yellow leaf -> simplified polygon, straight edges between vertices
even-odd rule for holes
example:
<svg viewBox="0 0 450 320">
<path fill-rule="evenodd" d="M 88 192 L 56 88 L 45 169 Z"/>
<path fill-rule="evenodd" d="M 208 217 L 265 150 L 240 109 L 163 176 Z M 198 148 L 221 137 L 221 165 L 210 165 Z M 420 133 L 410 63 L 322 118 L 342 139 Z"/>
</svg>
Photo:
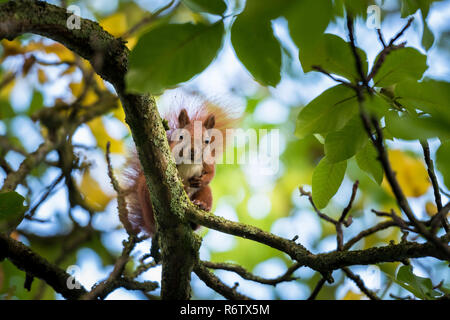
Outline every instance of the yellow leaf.
<svg viewBox="0 0 450 320">
<path fill-rule="evenodd" d="M 103 79 L 97 74 L 94 74 L 94 79 L 98 87 L 98 88 L 103 90 L 106 89 Z"/>
<path fill-rule="evenodd" d="M 1 43 L 3 47 L 3 53 L 2 58 L 0 61 L 1 62 L 7 57 L 11 56 L 16 55 L 22 54 L 26 52 L 25 48 L 21 44 L 20 40 L 16 39 L 12 41 L 4 40 L 2 40 Z"/>
<path fill-rule="evenodd" d="M 70 82 L 69 87 L 71 90 L 73 95 L 76 97 L 80 96 L 82 92 L 83 86 L 82 82 L 78 82 L 80 83 L 71 83 Z"/>
<path fill-rule="evenodd" d="M 89 122 L 88 125 L 92 133 L 97 140 L 97 144 L 101 149 L 105 150 L 107 142 L 110 141 L 111 143 L 111 153 L 123 154 L 125 150 L 123 142 L 114 138 L 110 137 L 103 124 L 102 119 L 98 117 Z"/>
<path fill-rule="evenodd" d="M 86 94 L 82 101 L 84 105 L 91 105 L 97 101 L 98 99 L 97 95 L 96 94 L 93 90 L 88 90 L 86 93 Z"/>
<path fill-rule="evenodd" d="M 437 213 L 437 208 L 435 204 L 429 201 L 427 201 L 425 205 L 425 208 L 426 212 L 430 217 L 433 216 Z"/>
<path fill-rule="evenodd" d="M 112 198 L 112 196 L 106 194 L 101 188 L 99 184 L 90 174 L 87 169 L 82 176 L 82 180 L 79 186 L 80 193 L 81 193 L 87 205 L 93 209 L 97 211 L 103 211 L 106 207 Z"/>
<path fill-rule="evenodd" d="M 431 184 L 430 185 L 428 174 L 423 162 L 399 150 L 389 150 L 388 155 L 392 168 L 396 175 L 396 178 L 406 197 L 418 197 L 426 193 Z M 386 179 L 384 179 L 382 185 L 386 190 L 392 194 L 392 191 Z"/>
<path fill-rule="evenodd" d="M 8 100 L 11 93 L 14 88 L 15 84 L 15 81 L 13 80 L 11 81 L 1 88 L 0 93 L 0 100 Z"/>
<path fill-rule="evenodd" d="M 83 105 L 90 105 L 94 103 L 98 100 L 98 98 L 96 94 L 93 90 L 89 89 L 88 89 L 82 101 Z M 70 82 L 69 87 L 71 90 L 73 95 L 77 98 L 83 93 L 84 87 L 84 83 L 82 82 L 78 82 L 80 83 L 71 83 Z"/>
<path fill-rule="evenodd" d="M 118 102 L 118 107 L 114 109 L 113 114 L 115 117 L 123 123 L 126 124 L 125 118 L 125 114 L 121 103 L 119 99 Z"/>
<path fill-rule="evenodd" d="M 133 49 L 136 44 L 138 40 L 138 37 L 134 36 L 126 39 L 127 43 L 126 44 L 127 48 L 131 50 L 132 49 Z"/>
<path fill-rule="evenodd" d="M 47 82 L 47 77 L 44 71 L 45 70 L 39 69 L 38 70 L 38 80 L 40 84 L 42 84 L 46 82 Z"/>
<path fill-rule="evenodd" d="M 343 300 L 363 300 L 365 298 L 363 294 L 359 294 L 355 293 L 351 290 L 350 289 L 344 297 Z"/>
<path fill-rule="evenodd" d="M 61 44 L 59 43 L 53 43 L 55 44 L 48 45 L 44 47 L 44 51 L 47 53 L 53 53 L 57 55 L 61 61 L 74 61 L 75 57 L 73 52 Z"/>
<path fill-rule="evenodd" d="M 60 75 L 62 76 L 70 74 L 76 71 L 76 69 L 75 65 L 71 65 Z"/>
<path fill-rule="evenodd" d="M 111 34 L 116 37 L 120 36 L 127 31 L 127 25 L 126 16 L 122 13 L 116 13 L 100 21 L 100 25 L 104 28 L 103 29 Z"/>
<path fill-rule="evenodd" d="M 129 27 L 127 21 L 126 15 L 122 13 L 116 13 L 100 21 L 100 25 L 108 32 L 114 36 L 117 37 L 121 36 L 127 31 Z M 127 42 L 126 45 L 130 50 L 136 45 L 138 38 L 135 36 L 131 37 L 126 39 Z"/>
<path fill-rule="evenodd" d="M 93 75 L 93 79 L 98 87 L 98 88 L 102 90 L 106 89 L 103 79 L 96 73 L 94 71 Z M 92 70 L 92 67 L 89 61 L 85 59 L 82 59 L 82 62 L 85 70 Z"/>
</svg>

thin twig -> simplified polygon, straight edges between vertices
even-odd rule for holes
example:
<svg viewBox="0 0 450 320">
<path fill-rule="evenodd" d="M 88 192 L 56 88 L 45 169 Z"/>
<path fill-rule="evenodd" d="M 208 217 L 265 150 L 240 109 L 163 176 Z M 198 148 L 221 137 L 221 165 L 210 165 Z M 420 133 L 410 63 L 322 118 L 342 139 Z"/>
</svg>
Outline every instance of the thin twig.
<svg viewBox="0 0 450 320">
<path fill-rule="evenodd" d="M 339 223 L 336 220 L 321 212 L 316 206 L 312 198 L 312 196 L 311 192 L 308 192 L 303 189 L 303 187 L 299 187 L 299 191 L 301 196 L 306 196 L 308 199 L 315 212 L 316 212 L 318 216 L 324 220 L 333 224 L 333 225 L 337 225 Z"/>
<path fill-rule="evenodd" d="M 361 278 L 357 275 L 352 272 L 349 268 L 345 267 L 341 269 L 343 270 L 343 272 L 355 283 L 362 292 L 372 300 L 380 300 L 380 299 L 372 290 L 368 289 Z"/>
<path fill-rule="evenodd" d="M 114 175 L 110 157 L 110 148 L 111 144 L 108 140 L 106 147 L 106 158 L 108 170 L 108 175 L 110 179 L 112 185 L 117 194 L 117 200 L 119 215 L 119 219 L 125 228 L 128 234 L 132 234 L 136 235 L 137 231 L 131 224 L 128 218 L 128 210 L 124 192 L 121 188 L 117 180 Z"/>
<path fill-rule="evenodd" d="M 126 265 L 130 258 L 130 254 L 138 240 L 136 236 L 130 235 L 128 241 L 124 241 L 123 249 L 121 256 L 117 260 L 112 271 L 107 279 L 97 285 L 88 293 L 81 298 L 84 300 L 95 300 L 99 298 L 103 299 L 111 292 L 116 288 L 115 283 L 121 279 Z"/>
<path fill-rule="evenodd" d="M 398 45 L 394 45 L 394 42 L 403 35 L 403 34 L 409 27 L 414 19 L 415 18 L 411 17 L 406 24 L 399 33 L 390 40 L 387 46 L 380 31 L 381 30 L 377 29 L 378 36 L 381 43 L 383 47 L 383 49 L 378 56 L 378 58 L 372 68 L 367 78 L 369 81 L 374 78 L 384 62 L 388 54 L 389 54 L 394 50 L 404 47 L 406 43 L 402 43 Z"/>
<path fill-rule="evenodd" d="M 156 19 L 163 12 L 172 6 L 174 2 L 174 0 L 172 0 L 166 5 L 161 8 L 148 16 L 145 17 L 126 32 L 122 34 L 121 38 L 126 39 L 130 37 L 141 28 L 145 25 L 150 23 Z"/>
<path fill-rule="evenodd" d="M 25 216 L 26 219 L 30 219 L 34 216 L 35 212 L 39 207 L 48 197 L 48 196 L 52 194 L 55 188 L 61 181 L 64 177 L 63 173 L 62 175 L 61 173 L 46 189 L 46 191 L 39 200 L 28 212 Z"/>
<path fill-rule="evenodd" d="M 437 227 L 440 223 L 446 223 L 446 217 L 450 209 L 450 202 L 449 202 L 435 215 L 431 218 L 430 226 L 432 231 L 433 232 Z"/>
<path fill-rule="evenodd" d="M 223 283 L 218 277 L 208 270 L 208 269 L 201 261 L 194 267 L 194 271 L 199 278 L 209 287 L 223 296 L 228 299 L 233 300 L 251 300 L 250 298 L 236 291 L 236 287 L 230 287 Z"/>
<path fill-rule="evenodd" d="M 352 88 L 354 88 L 354 85 L 351 83 L 342 79 L 337 78 L 325 70 L 321 67 L 317 65 L 313 65 L 312 68 L 313 69 L 324 74 L 333 80 L 346 86 Z"/>
<path fill-rule="evenodd" d="M 348 213 L 351 209 L 356 195 L 359 184 L 359 182 L 360 181 L 356 180 L 352 188 L 352 193 L 348 204 L 343 211 L 339 220 L 337 221 L 340 223 L 344 223 L 344 225 L 348 227 L 349 225 L 347 221 L 345 220 Z"/>
<path fill-rule="evenodd" d="M 313 291 L 310 296 L 309 296 L 307 300 L 315 300 L 320 291 L 323 287 L 326 281 L 326 280 L 323 276 L 316 285 Z"/>
<path fill-rule="evenodd" d="M 427 170 L 430 180 L 432 184 L 437 210 L 439 213 L 442 209 L 442 202 L 439 185 L 436 177 L 433 160 L 431 158 L 430 149 L 427 140 L 422 140 L 420 141 L 424 154 L 424 158 L 427 166 Z M 442 224 L 446 232 L 450 230 L 446 219 L 442 219 Z M 431 232 L 433 233 L 436 231 L 432 227 Z"/>
<path fill-rule="evenodd" d="M 403 34 L 411 25 L 414 20 L 414 17 L 410 17 L 408 20 L 406 25 L 392 38 L 391 39 L 388 45 L 388 46 L 392 46 L 396 40 L 398 40 Z"/>
<path fill-rule="evenodd" d="M 450 258 L 450 249 L 448 245 L 442 242 L 427 229 L 426 228 L 423 223 L 416 218 L 396 178 L 389 161 L 385 147 L 384 147 L 382 131 L 377 120 L 372 119 L 372 123 L 375 128 L 377 136 L 375 146 L 378 151 L 380 160 L 389 183 L 399 206 L 405 213 L 409 220 L 421 235 L 432 242 Z"/>
<path fill-rule="evenodd" d="M 384 140 L 378 119 L 374 117 L 369 117 L 366 112 L 364 106 L 364 99 L 361 86 L 357 86 L 355 89 L 358 99 L 360 111 L 360 115 L 366 132 L 374 145 L 378 153 L 378 158 L 382 165 L 386 176 L 399 206 L 405 213 L 409 220 L 421 235 L 431 242 L 448 257 L 450 257 L 450 249 L 448 245 L 442 242 L 426 228 L 424 224 L 416 218 L 397 180 L 390 164 L 384 143 Z M 360 58 L 356 51 L 352 49 L 355 47 L 355 39 L 353 33 L 353 22 L 349 16 L 347 19 L 347 24 L 349 35 L 351 42 L 352 50 L 357 68 L 360 68 Z M 407 25 L 393 38 L 391 40 L 388 47 L 390 47 L 403 33 L 410 25 L 413 19 L 409 19 Z M 376 136 L 372 135 L 372 125 L 375 130 Z M 368 84 L 364 82 L 364 87 L 369 88 Z"/>
<path fill-rule="evenodd" d="M 381 32 L 381 29 L 375 29 L 377 30 L 378 38 L 383 47 L 383 49 L 386 48 L 386 44 L 383 36 Z"/>
<path fill-rule="evenodd" d="M 275 285 L 282 282 L 287 281 L 292 281 L 297 279 L 291 275 L 299 268 L 303 266 L 301 264 L 297 263 L 288 268 L 288 270 L 283 274 L 277 277 L 272 279 L 268 279 L 261 277 L 255 275 L 248 271 L 240 265 L 228 263 L 218 263 L 207 261 L 202 261 L 202 264 L 206 267 L 212 269 L 220 269 L 235 272 L 243 278 L 247 280 L 258 282 L 264 284 Z"/>
<path fill-rule="evenodd" d="M 351 239 L 347 241 L 347 243 L 343 246 L 343 250 L 348 250 L 356 243 L 362 239 L 370 235 L 382 230 L 386 229 L 390 227 L 397 226 L 397 223 L 391 220 L 387 221 L 385 221 L 378 224 L 372 227 L 362 231 L 357 235 Z"/>
<path fill-rule="evenodd" d="M 367 79 L 362 67 L 362 62 L 360 57 L 357 51 L 356 44 L 355 35 L 354 37 L 353 21 L 352 17 L 348 14 L 347 15 L 347 27 L 350 40 L 350 44 L 352 52 L 355 58 L 356 68 L 359 75 L 360 79 L 365 87 L 368 88 L 368 84 Z"/>
</svg>

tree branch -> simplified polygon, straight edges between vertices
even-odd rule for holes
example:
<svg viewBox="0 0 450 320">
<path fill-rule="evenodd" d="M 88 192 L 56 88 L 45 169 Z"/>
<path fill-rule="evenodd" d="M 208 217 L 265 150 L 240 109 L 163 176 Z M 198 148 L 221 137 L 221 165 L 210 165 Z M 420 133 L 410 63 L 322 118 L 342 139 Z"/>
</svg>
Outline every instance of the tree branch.
<svg viewBox="0 0 450 320">
<path fill-rule="evenodd" d="M 342 268 L 343 272 L 353 281 L 355 282 L 355 283 L 362 292 L 372 300 L 380 300 L 380 298 L 372 291 L 366 287 L 362 279 L 357 275 L 352 272 L 349 268 L 345 267 L 346 268 Z"/>
<path fill-rule="evenodd" d="M 72 276 L 32 251 L 32 250 L 20 242 L 15 240 L 4 234 L 0 233 L 0 261 L 7 257 L 17 268 L 26 272 L 30 276 L 42 279 L 48 283 L 55 291 L 59 293 L 67 299 L 78 299 L 83 295 L 87 293 L 85 289 L 81 286 L 78 288 L 69 289 L 68 283 L 73 283 Z"/>
<path fill-rule="evenodd" d="M 161 237 L 163 266 L 161 295 L 163 299 L 188 299 L 190 295 L 190 275 L 197 259 L 200 242 L 194 234 L 184 215 L 189 200 L 178 177 L 176 167 L 171 154 L 164 129 L 154 99 L 148 96 L 126 93 L 124 79 L 127 69 L 128 50 L 123 40 L 115 38 L 104 30 L 99 24 L 80 17 L 80 29 L 68 29 L 66 23 L 70 14 L 64 9 L 41 1 L 21 0 L 0 5 L 0 38 L 13 39 L 21 34 L 29 32 L 45 36 L 61 43 L 85 59 L 89 60 L 95 71 L 103 78 L 112 83 L 122 103 L 126 117 L 126 121 L 130 127 L 149 188 L 158 231 Z"/>
<path fill-rule="evenodd" d="M 201 261 L 195 266 L 194 271 L 196 274 L 206 285 L 226 298 L 232 300 L 250 300 L 250 298 L 244 295 L 237 292 L 235 287 L 230 287 L 225 284 L 216 276 L 211 272 L 208 269 Z"/>
<path fill-rule="evenodd" d="M 277 277 L 272 279 L 268 279 L 261 277 L 255 275 L 248 271 L 240 265 L 229 263 L 218 263 L 207 261 L 200 261 L 204 266 L 211 269 L 220 269 L 234 272 L 241 276 L 244 279 L 257 282 L 262 284 L 275 285 L 281 282 L 297 280 L 291 275 L 303 265 L 297 263 L 288 268 L 288 270 L 283 274 Z"/>
</svg>

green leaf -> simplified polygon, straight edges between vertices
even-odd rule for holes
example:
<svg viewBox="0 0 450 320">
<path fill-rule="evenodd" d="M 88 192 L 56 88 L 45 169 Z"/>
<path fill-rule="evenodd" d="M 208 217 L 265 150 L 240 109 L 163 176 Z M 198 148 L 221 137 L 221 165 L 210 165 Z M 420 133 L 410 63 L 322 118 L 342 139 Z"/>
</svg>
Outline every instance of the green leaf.
<svg viewBox="0 0 450 320">
<path fill-rule="evenodd" d="M 368 141 L 368 136 L 366 134 L 359 115 L 355 115 L 341 130 L 329 133 L 326 137 L 324 148 L 325 148 L 325 154 L 329 162 L 333 163 L 349 159 L 359 151 Z"/>
<path fill-rule="evenodd" d="M 221 47 L 224 30 L 223 22 L 219 21 L 211 25 L 201 24 L 168 24 L 159 26 L 142 36 L 130 54 L 129 63 L 129 70 L 126 76 L 127 90 L 143 92 L 148 91 L 153 94 L 161 93 L 164 89 L 173 87 L 180 83 L 188 80 L 205 69 L 213 60 Z"/>
<path fill-rule="evenodd" d="M 314 170 L 312 178 L 312 197 L 315 204 L 319 209 L 324 208 L 335 194 L 338 190 L 343 180 L 347 166 L 347 161 L 343 161 L 335 163 L 332 163 L 328 161 L 327 157 L 322 158 L 322 159 Z"/>
<path fill-rule="evenodd" d="M 302 138 L 310 134 L 319 133 L 326 133 L 338 130 L 344 127 L 349 120 L 358 112 L 358 106 L 355 92 L 351 89 L 343 85 L 337 85 L 325 91 L 313 100 L 301 110 L 298 116 L 296 124 L 296 129 L 295 133 L 297 137 Z"/>
<path fill-rule="evenodd" d="M 396 282 L 419 298 L 425 300 L 433 299 L 440 296 L 439 292 L 433 289 L 432 283 L 430 279 L 417 276 L 412 272 L 412 268 L 410 265 L 400 267 L 397 273 L 396 278 Z"/>
<path fill-rule="evenodd" d="M 395 89 L 396 101 L 410 111 L 410 116 L 402 116 L 403 121 L 397 129 L 398 122 L 396 118 L 391 119 L 391 124 L 389 130 L 392 132 L 396 130 L 404 133 L 411 138 L 428 138 L 437 136 L 445 139 L 450 137 L 450 130 L 447 129 L 450 127 L 450 83 L 443 81 L 439 81 L 426 79 L 421 82 L 413 81 L 407 81 L 397 84 Z M 411 113 L 418 109 L 427 113 L 418 117 Z M 408 131 L 408 126 L 414 126 L 415 130 Z"/>
<path fill-rule="evenodd" d="M 402 0 L 401 9 L 401 17 L 404 18 L 408 16 L 414 14 L 419 8 L 421 11 L 423 16 L 427 18 L 429 10 L 431 3 L 437 1 L 441 1 L 439 0 Z"/>
<path fill-rule="evenodd" d="M 333 34 L 325 34 L 319 38 L 313 47 L 309 48 L 299 48 L 299 57 L 304 73 L 314 70 L 313 66 L 319 66 L 327 72 L 342 76 L 353 82 L 360 78 L 356 66 L 354 57 L 349 43 L 340 37 Z M 364 73 L 367 74 L 367 57 L 364 51 L 357 47 L 357 51 L 362 63 L 362 68 Z"/>
<path fill-rule="evenodd" d="M 401 18 L 404 18 L 415 13 L 419 8 L 420 7 L 419 0 L 402 0 L 401 5 Z"/>
<path fill-rule="evenodd" d="M 449 190 L 450 188 L 450 140 L 449 140 L 442 142 L 441 145 L 436 152 L 436 166 L 437 168 L 441 173 L 443 177 L 444 183 Z"/>
<path fill-rule="evenodd" d="M 367 143 L 355 156 L 356 161 L 359 168 L 367 173 L 376 183 L 380 185 L 383 179 L 383 169 L 381 164 L 378 160 L 378 154 L 375 148 L 371 143 Z"/>
<path fill-rule="evenodd" d="M 367 15 L 367 8 L 374 2 L 371 0 L 344 0 L 346 11 L 352 15 L 354 17 L 358 15 L 362 16 L 363 19 L 366 19 Z"/>
<path fill-rule="evenodd" d="M 204 12 L 218 15 L 222 15 L 225 11 L 227 8 L 226 3 L 222 0 L 182 0 L 183 3 L 189 8 L 194 11 L 199 12 Z"/>
<path fill-rule="evenodd" d="M 433 44 L 435 39 L 433 34 L 428 25 L 425 18 L 424 18 L 422 14 L 423 27 L 423 31 L 421 43 L 422 45 L 425 49 L 427 51 L 431 48 Z"/>
<path fill-rule="evenodd" d="M 14 191 L 9 191 L 5 192 L 0 192 L 0 232 L 4 231 L 12 227 L 15 228 L 20 222 L 27 208 L 27 207 L 23 205 L 24 197 Z"/>
<path fill-rule="evenodd" d="M 245 9 L 240 15 L 244 15 L 250 17 L 254 21 L 258 21 L 262 20 L 266 21 L 274 19 L 284 14 L 285 12 L 290 10 L 292 5 L 299 1 L 295 0 L 279 0 L 275 1 L 271 0 L 245 0 Z"/>
<path fill-rule="evenodd" d="M 252 16 L 240 14 L 233 24 L 231 31 L 231 38 L 232 44 L 238 58 L 257 81 L 264 85 L 276 86 L 281 79 L 281 47 L 279 41 L 275 38 L 270 20 L 253 18 Z"/>
<path fill-rule="evenodd" d="M 42 93 L 36 90 L 34 90 L 33 96 L 32 100 L 28 109 L 27 115 L 31 116 L 32 115 L 43 107 L 43 97 Z"/>
<path fill-rule="evenodd" d="M 381 118 L 387 114 L 392 107 L 393 103 L 392 98 L 390 98 L 384 94 L 376 93 L 377 94 L 369 95 L 365 94 L 364 97 L 364 108 L 371 113 L 376 115 L 380 118 Z"/>
<path fill-rule="evenodd" d="M 385 124 L 387 129 L 392 136 L 399 139 L 409 140 L 426 139 L 432 138 L 437 136 L 443 131 L 439 131 L 441 125 L 437 126 L 436 125 L 438 121 L 429 117 L 420 117 L 420 118 L 416 115 L 412 115 L 405 113 L 399 115 L 397 111 L 391 111 L 386 115 L 385 120 Z M 415 130 L 411 130 L 412 127 Z"/>
<path fill-rule="evenodd" d="M 395 94 L 399 103 L 411 109 L 418 109 L 439 117 L 444 117 L 450 121 L 450 83 L 448 82 L 429 79 L 425 79 L 421 82 L 413 81 L 407 81 L 397 84 L 395 90 Z"/>
<path fill-rule="evenodd" d="M 305 0 L 301 1 L 295 1 L 294 3 L 284 15 L 288 21 L 290 34 L 294 42 L 300 50 L 311 50 L 323 34 L 331 19 L 332 15 L 332 2 L 328 0 Z"/>
<path fill-rule="evenodd" d="M 385 60 L 373 79 L 376 87 L 385 87 L 407 80 L 419 80 L 428 67 L 426 63 L 427 57 L 414 48 L 407 47 L 405 48 L 401 48 L 393 51 L 386 56 Z M 377 55 L 376 61 L 380 58 Z"/>
<path fill-rule="evenodd" d="M 0 120 L 12 118 L 15 116 L 15 112 L 8 101 L 2 100 L 0 100 Z"/>
</svg>

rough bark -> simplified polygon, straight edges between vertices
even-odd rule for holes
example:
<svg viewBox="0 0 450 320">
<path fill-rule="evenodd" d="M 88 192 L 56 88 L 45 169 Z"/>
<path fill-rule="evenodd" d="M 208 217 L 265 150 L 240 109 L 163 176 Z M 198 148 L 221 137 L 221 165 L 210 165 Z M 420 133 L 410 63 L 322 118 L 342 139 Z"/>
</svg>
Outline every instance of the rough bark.
<svg viewBox="0 0 450 320">
<path fill-rule="evenodd" d="M 175 164 L 172 158 L 164 129 L 154 99 L 146 95 L 126 94 L 124 78 L 127 68 L 128 51 L 123 40 L 115 38 L 104 30 L 98 23 L 81 18 L 80 29 L 67 29 L 67 20 L 70 15 L 65 9 L 40 1 L 24 0 L 8 2 L 0 6 L 0 39 L 12 39 L 24 33 L 32 33 L 41 35 L 59 42 L 85 59 L 89 60 L 95 71 L 103 78 L 113 84 L 122 103 L 126 116 L 126 120 L 131 130 L 150 190 L 151 198 L 155 211 L 155 216 L 161 241 L 163 267 L 162 276 L 162 290 L 161 294 L 163 299 L 190 299 L 190 276 L 197 258 L 197 254 L 200 244 L 183 215 L 188 199 L 178 178 Z"/>
<path fill-rule="evenodd" d="M 165 131 L 154 100 L 150 95 L 131 94 L 126 92 L 124 79 L 127 69 L 128 50 L 121 39 L 115 38 L 102 29 L 98 23 L 81 18 L 81 28 L 71 30 L 66 27 L 67 18 L 71 15 L 65 9 L 40 1 L 22 0 L 13 1 L 0 5 L 0 39 L 12 39 L 24 33 L 32 33 L 41 35 L 59 42 L 82 57 L 90 61 L 96 72 L 106 80 L 112 83 L 122 103 L 146 178 L 155 212 L 158 234 L 160 240 L 163 267 L 162 272 L 161 298 L 166 299 L 190 299 L 190 277 L 194 269 L 209 279 L 214 278 L 199 265 L 198 252 L 201 242 L 190 227 L 189 221 L 214 229 L 265 244 L 286 253 L 299 264 L 309 267 L 321 273 L 329 280 L 332 271 L 346 266 L 397 261 L 413 258 L 429 256 L 445 260 L 445 256 L 433 242 L 421 243 L 408 242 L 363 250 L 345 251 L 336 251 L 315 255 L 293 240 L 285 239 L 251 226 L 229 221 L 200 210 L 190 203 L 179 179 L 166 137 Z M 68 298 L 78 298 L 83 292 L 66 292 L 62 285 L 68 276 L 65 272 L 54 267 L 20 243 L 4 235 L 0 235 L 0 258 L 8 258 L 18 267 L 32 276 L 44 279 L 56 290 Z M 440 238 L 444 242 L 448 242 L 448 238 Z"/>
</svg>

